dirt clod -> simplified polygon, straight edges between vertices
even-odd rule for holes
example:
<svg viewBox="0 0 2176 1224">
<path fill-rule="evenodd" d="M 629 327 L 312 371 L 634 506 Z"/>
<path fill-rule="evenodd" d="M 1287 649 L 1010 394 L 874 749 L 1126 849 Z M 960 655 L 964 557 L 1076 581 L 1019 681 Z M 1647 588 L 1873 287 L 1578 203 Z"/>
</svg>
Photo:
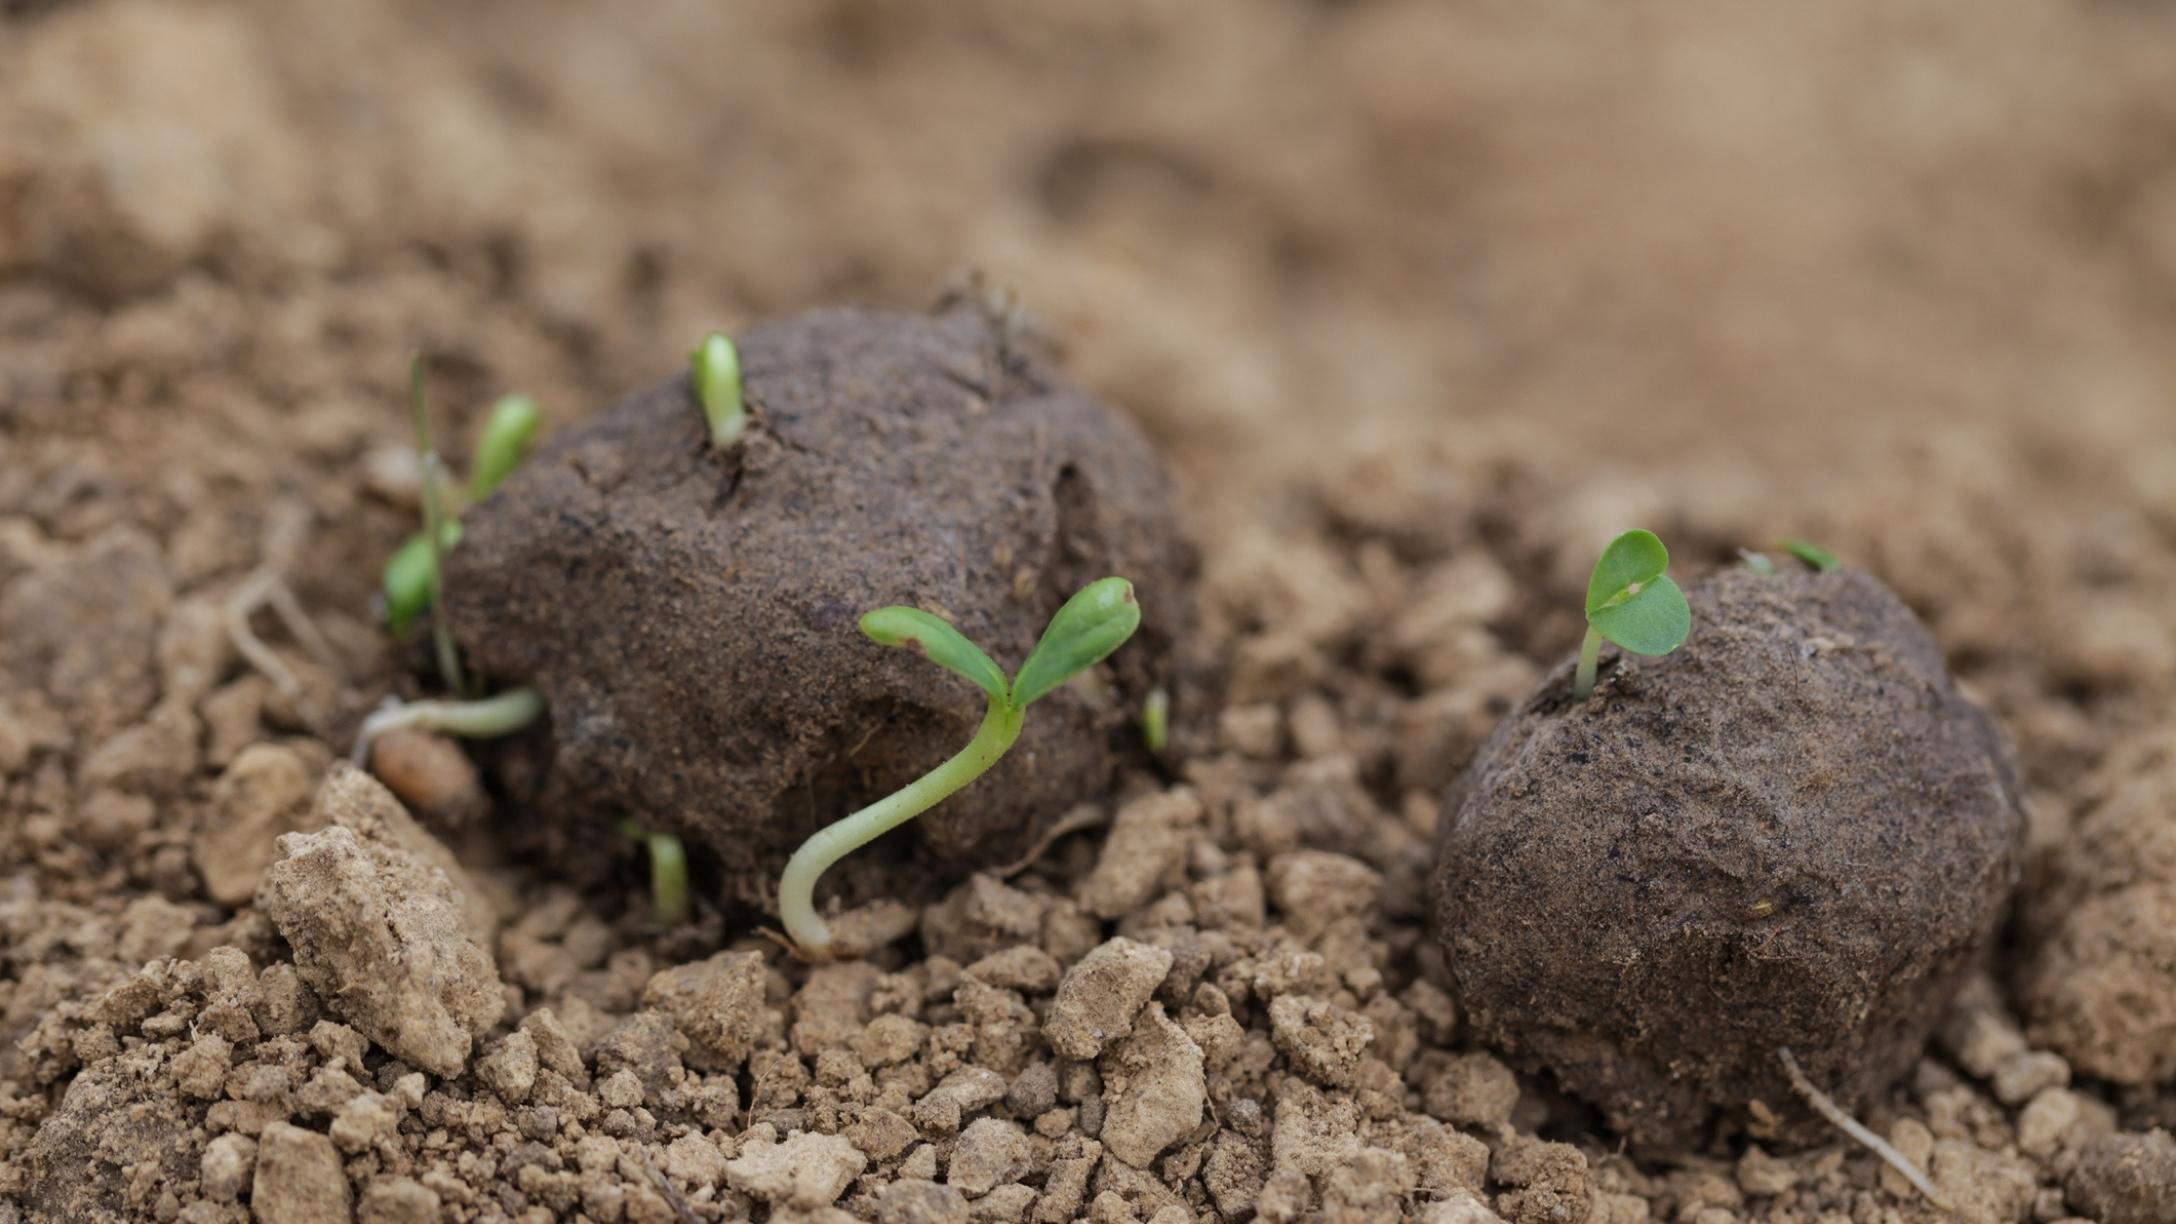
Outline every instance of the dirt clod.
<svg viewBox="0 0 2176 1224">
<path fill-rule="evenodd" d="M 1960 697 L 1933 640 L 1897 597 L 1866 574 L 1728 571 L 1692 584 L 1693 636 L 1665 659 L 1616 659 L 1590 702 L 1571 703 L 1567 662 L 1506 722 L 1448 798 L 1435 879 L 1438 926 L 1463 1005 L 1484 1038 L 1595 1102 L 1637 1143 L 1688 1145 L 1719 1116 L 1746 1122 L 1756 1102 L 1781 1121 L 1770 1137 L 1807 1142 L 1828 1133 L 1789 1093 L 1775 1053 L 1786 1046 L 1843 1108 L 1852 1109 L 1908 1068 L 2002 911 L 2019 871 L 2024 820 L 2011 756 L 1986 715 Z"/>
<path fill-rule="evenodd" d="M 1077 963 L 1060 982 L 1042 1033 L 1053 1049 L 1065 1057 L 1080 1060 L 1094 1059 L 1107 1043 L 1125 1034 L 1173 965 L 1171 952 L 1121 937 L 1097 947 Z"/>
</svg>

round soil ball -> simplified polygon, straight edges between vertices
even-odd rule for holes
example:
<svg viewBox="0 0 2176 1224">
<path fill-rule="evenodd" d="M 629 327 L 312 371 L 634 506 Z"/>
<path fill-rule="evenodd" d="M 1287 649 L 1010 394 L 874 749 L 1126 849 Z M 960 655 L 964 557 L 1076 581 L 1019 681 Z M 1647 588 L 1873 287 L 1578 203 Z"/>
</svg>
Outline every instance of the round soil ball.
<svg viewBox="0 0 2176 1224">
<path fill-rule="evenodd" d="M 1073 805 L 1100 798 L 1141 748 L 1136 713 L 1152 688 L 1172 685 L 1174 646 L 1190 628 L 1195 556 L 1178 527 L 1172 487 L 1151 446 L 1128 421 L 1008 343 L 1006 330 L 980 310 L 956 307 L 928 317 L 836 308 L 753 328 L 737 338 L 752 424 L 739 449 L 715 450 L 685 374 L 628 397 L 591 422 L 553 437 L 500 491 L 464 516 L 464 538 L 448 558 L 449 607 L 462 651 L 493 682 L 536 684 L 550 709 L 542 756 L 508 762 L 509 789 L 555 815 L 560 835 L 602 836 L 619 816 L 686 837 L 717 856 L 729 899 L 766 904 L 783 861 L 810 832 L 903 786 L 968 743 L 986 709 L 982 693 L 911 651 L 875 645 L 857 629 L 862 612 L 891 604 L 917 605 L 945 616 L 1009 672 L 1020 664 L 1057 608 L 1084 583 L 1113 573 L 1133 580 L 1144 616 L 1139 631 L 1109 662 L 1034 705 L 1018 743 L 996 768 L 892 837 L 832 870 L 824 886 L 858 897 L 907 894 L 974 864 L 1008 862 Z"/>
<path fill-rule="evenodd" d="M 1948 998 L 1995 929 L 2019 874 L 2024 821 L 2013 755 L 1988 716 L 1961 698 L 1929 633 L 1894 594 L 1867 574 L 1727 571 L 1691 586 L 1692 636 L 1666 658 L 1612 658 L 1592 699 L 1573 702 L 1569 661 L 1506 720 L 1447 797 L 1434 879 L 1436 932 L 1478 1036 L 1600 1107 L 1616 1130 L 1649 1151 L 1694 1147 L 1715 1129 L 1741 1127 L 1782 1143 L 1811 1142 L 1829 1133 L 1792 1093 L 1776 1052 L 1788 1047 L 1814 1083 L 1852 1110 L 1911 1066 Z"/>
</svg>

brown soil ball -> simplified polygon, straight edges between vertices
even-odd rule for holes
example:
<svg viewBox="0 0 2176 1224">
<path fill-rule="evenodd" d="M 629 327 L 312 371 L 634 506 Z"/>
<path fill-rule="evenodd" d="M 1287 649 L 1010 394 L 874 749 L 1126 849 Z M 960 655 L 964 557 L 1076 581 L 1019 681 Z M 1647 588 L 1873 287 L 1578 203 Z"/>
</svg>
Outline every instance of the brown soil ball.
<svg viewBox="0 0 2176 1224">
<path fill-rule="evenodd" d="M 1789 1047 L 1814 1083 L 1853 1109 L 1912 1065 L 1949 995 L 1996 927 L 2020 868 L 2024 819 L 2012 753 L 1987 715 L 1961 698 L 1929 633 L 1898 598 L 1868 574 L 1728 571 L 1691 586 L 1693 633 L 1680 651 L 1662 658 L 1617 659 L 1589 702 L 1573 703 L 1568 661 L 1502 725 L 1446 799 L 1435 878 L 1437 933 L 1478 1036 L 1602 1108 L 1612 1126 L 1644 1148 L 1691 1147 L 1718 1122 L 1787 1143 L 1828 1133 L 1793 1096 L 1776 1054 Z"/>
<path fill-rule="evenodd" d="M 448 565 L 449 606 L 463 652 L 498 684 L 535 683 L 549 702 L 548 756 L 528 783 L 510 769 L 512 784 L 584 831 L 608 830 L 619 815 L 693 839 L 721 859 L 730 898 L 765 903 L 784 858 L 811 832 L 910 781 L 968 743 L 986 708 L 982 693 L 910 652 L 873 644 L 856 627 L 862 612 L 889 604 L 918 605 L 947 616 L 1009 672 L 1018 666 L 1060 604 L 1086 582 L 1113 573 L 1133 580 L 1144 615 L 1138 635 L 1094 673 L 1036 703 L 1012 752 L 989 774 L 908 826 L 927 854 L 879 869 L 889 852 L 863 852 L 826 876 L 826 885 L 858 896 L 911 893 L 921 868 L 1004 861 L 1030 845 L 1047 822 L 1107 791 L 1122 763 L 1140 753 L 1136 715 L 1151 688 L 1172 683 L 1174 645 L 1190 627 L 1195 557 L 1178 527 L 1172 486 L 1151 447 L 1129 422 L 1011 345 L 1001 324 L 975 308 L 955 307 L 929 317 L 836 308 L 753 328 L 737 338 L 753 424 L 737 451 L 718 453 L 684 374 L 624 399 L 596 420 L 552 438 L 496 495 L 470 511 Z"/>
</svg>

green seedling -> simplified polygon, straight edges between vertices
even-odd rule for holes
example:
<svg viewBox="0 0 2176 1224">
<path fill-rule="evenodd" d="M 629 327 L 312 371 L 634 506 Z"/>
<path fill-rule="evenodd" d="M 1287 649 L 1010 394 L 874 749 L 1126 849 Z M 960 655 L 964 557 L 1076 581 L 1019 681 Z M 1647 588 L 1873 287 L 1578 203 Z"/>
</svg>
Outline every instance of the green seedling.
<svg viewBox="0 0 2176 1224">
<path fill-rule="evenodd" d="M 1165 688 L 1157 687 L 1150 692 L 1144 700 L 1141 721 L 1144 744 L 1153 755 L 1162 755 L 1168 743 L 1170 699 L 1169 692 Z"/>
<path fill-rule="evenodd" d="M 491 495 L 526 457 L 541 423 L 541 411 L 535 401 L 527 395 L 515 393 L 502 396 L 491 409 L 478 441 L 471 477 L 469 497 L 471 502 L 481 501 Z"/>
<path fill-rule="evenodd" d="M 1020 734 L 1028 706 L 1103 659 L 1129 639 L 1139 625 L 1140 613 L 1130 581 L 1110 576 L 1087 585 L 1060 608 L 1017 673 L 1010 680 L 990 657 L 945 621 L 917 608 L 894 606 L 870 611 L 859 620 L 863 633 L 878 644 L 912 649 L 977 686 L 987 696 L 987 712 L 973 739 L 961 751 L 904 788 L 813 834 L 790 858 L 779 884 L 780 915 L 789 938 L 811 959 L 825 959 L 832 953 L 832 934 L 814 906 L 814 885 L 828 868 L 848 854 L 925 811 L 978 778 L 1004 756 Z"/>
<path fill-rule="evenodd" d="M 465 738 L 492 738 L 511 734 L 524 728 L 543 715 L 545 705 L 537 689 L 525 686 L 477 700 L 429 700 L 390 704 L 369 715 L 360 726 L 352 757 L 357 766 L 367 763 L 374 741 L 384 734 L 403 727 L 433 730 Z"/>
<path fill-rule="evenodd" d="M 1833 554 L 1816 544 L 1800 539 L 1785 539 L 1777 542 L 1777 547 L 1820 572 L 1827 572 L 1839 568 L 1840 562 Z"/>
<path fill-rule="evenodd" d="M 1605 638 L 1632 653 L 1655 656 L 1671 653 L 1684 642 L 1690 631 L 1690 609 L 1680 588 L 1667 576 L 1668 550 L 1654 533 L 1637 529 L 1618 535 L 1604 550 L 1592 571 L 1584 609 L 1589 625 L 1579 656 L 1573 691 L 1574 700 L 1586 700 L 1594 691 L 1601 645 Z"/>
<path fill-rule="evenodd" d="M 1773 560 L 1764 553 L 1742 548 L 1738 552 L 1743 567 L 1756 574 L 1771 575 L 1776 572 Z"/>
<path fill-rule="evenodd" d="M 734 446 L 742 437 L 747 421 L 738 351 L 732 341 L 720 332 L 707 335 L 690 357 L 692 387 L 710 429 L 712 445 L 722 451 Z"/>
<path fill-rule="evenodd" d="M 690 919 L 691 907 L 686 853 L 682 840 L 671 834 L 651 832 L 632 820 L 621 820 L 617 827 L 622 836 L 642 844 L 647 851 L 650 863 L 653 913 L 659 925 L 669 927 L 681 925 Z"/>
<path fill-rule="evenodd" d="M 442 681 L 454 693 L 464 693 L 466 689 L 449 617 L 444 612 L 444 554 L 446 550 L 446 528 L 450 520 L 444 505 L 445 471 L 432 443 L 424 386 L 424 362 L 419 353 L 411 363 L 410 395 L 422 472 L 423 531 L 430 565 L 427 579 L 430 606 L 440 613 L 433 618 L 432 637 Z"/>
<path fill-rule="evenodd" d="M 440 522 L 438 548 L 434 551 L 429 534 L 420 530 L 409 537 L 387 562 L 382 579 L 385 616 L 390 631 L 403 635 L 432 603 L 437 558 L 460 542 L 462 531 L 457 512 L 443 507 L 448 492 L 440 468 L 437 489 L 443 511 Z M 525 458 L 542 420 L 536 402 L 526 395 L 512 394 L 502 397 L 492 408 L 478 441 L 468 500 L 479 501 L 493 493 Z M 428 423 L 419 414 L 419 446 L 428 457 Z M 435 459 L 424 458 L 427 477 Z M 426 485 L 426 512 L 431 489 Z"/>
</svg>

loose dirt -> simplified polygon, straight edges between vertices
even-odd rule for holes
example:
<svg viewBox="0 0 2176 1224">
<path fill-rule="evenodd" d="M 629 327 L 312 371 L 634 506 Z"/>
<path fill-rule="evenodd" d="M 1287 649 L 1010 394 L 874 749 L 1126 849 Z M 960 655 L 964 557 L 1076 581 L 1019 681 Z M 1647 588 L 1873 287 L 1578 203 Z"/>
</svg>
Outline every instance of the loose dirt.
<svg viewBox="0 0 2176 1224">
<path fill-rule="evenodd" d="M 309 1220 L 1373 1220 L 1886 1224 L 1940 1218 L 1856 1147 L 1737 1144 L 1635 1157 L 1600 1117 L 1480 1041 L 1426 925 L 1429 850 L 1443 793 L 1501 720 L 1577 642 L 1585 567 L 1618 528 L 1658 530 L 1692 579 L 1779 535 L 1810 536 L 1895 589 L 2017 745 L 2029 827 L 2018 917 L 1945 1008 L 1932 1043 L 1860 1116 L 1923 1166 L 1968 1221 L 2160 1220 L 2170 1194 L 2168 856 L 2176 589 L 2176 175 L 2171 12 L 2157 4 L 1712 6 L 1681 12 L 1312 3 L 655 6 L 608 24 L 590 6 L 80 0 L 0 9 L 0 1219 Z M 413 830 L 367 778 L 333 770 L 360 715 L 424 670 L 370 623 L 374 575 L 417 519 L 401 392 L 408 350 L 428 346 L 452 460 L 495 394 L 527 389 L 561 428 L 677 371 L 702 332 L 849 300 L 919 311 L 969 265 L 1016 291 L 1076 382 L 1132 416 L 1167 459 L 1204 554 L 1200 640 L 1227 668 L 1226 702 L 1179 767 L 1138 767 L 1029 865 L 953 880 L 869 960 L 810 970 L 712 907 L 683 929 L 654 929 L 635 848 L 574 867 L 539 850 L 507 783 L 412 771 Z M 317 632 L 250 605 L 276 581 Z M 235 606 L 270 655 L 236 646 Z"/>
</svg>

